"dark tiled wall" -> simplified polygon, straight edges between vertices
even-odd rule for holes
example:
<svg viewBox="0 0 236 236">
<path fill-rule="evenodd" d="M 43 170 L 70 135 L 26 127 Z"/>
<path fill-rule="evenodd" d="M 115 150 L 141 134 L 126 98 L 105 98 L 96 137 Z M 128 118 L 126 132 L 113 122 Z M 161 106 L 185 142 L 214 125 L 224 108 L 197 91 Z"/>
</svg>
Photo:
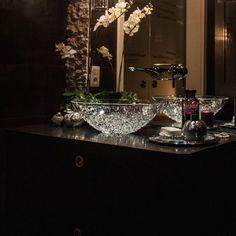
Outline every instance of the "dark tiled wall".
<svg viewBox="0 0 236 236">
<path fill-rule="evenodd" d="M 46 117 L 56 110 L 61 98 L 61 94 L 64 89 L 64 64 L 56 53 L 54 43 L 65 39 L 66 4 L 61 0 L 54 0 L 52 1 L 35 1 L 35 4 L 29 4 L 28 1 L 22 1 L 22 4 L 13 4 L 15 1 L 9 1 L 9 7 L 2 10 L 0 5 L 0 49 L 1 53 L 0 60 L 0 82 L 1 88 L 0 101 L 1 120 L 31 118 Z"/>
<path fill-rule="evenodd" d="M 50 0 L 28 1 L 17 0 L 11 1 L 0 1 L 0 98 L 0 193 L 2 189 L 1 185 L 4 183 L 4 171 L 5 141 L 4 130 L 8 127 L 40 122 L 47 120 L 57 111 L 62 100 L 62 96 L 65 86 L 65 72 L 64 63 L 55 51 L 55 42 L 64 41 L 67 9 L 67 0 Z M 0 194 L 0 210 L 2 206 L 3 199 L 2 194 Z M 3 216 L 2 210 L 0 213 Z"/>
</svg>

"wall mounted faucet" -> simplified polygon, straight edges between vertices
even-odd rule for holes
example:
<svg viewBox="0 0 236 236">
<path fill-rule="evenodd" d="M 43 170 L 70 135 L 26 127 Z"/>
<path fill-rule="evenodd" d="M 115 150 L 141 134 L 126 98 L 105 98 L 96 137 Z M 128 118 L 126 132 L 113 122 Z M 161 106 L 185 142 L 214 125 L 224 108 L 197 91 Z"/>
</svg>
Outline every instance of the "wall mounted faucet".
<svg viewBox="0 0 236 236">
<path fill-rule="evenodd" d="M 154 64 L 154 66 L 149 68 L 150 67 L 129 67 L 128 69 L 133 72 L 136 71 L 140 72 L 144 72 L 152 76 L 153 79 L 153 77 L 157 80 L 171 80 L 173 81 L 172 86 L 174 89 L 176 80 L 182 80 L 183 82 L 183 86 L 185 89 L 186 81 L 185 81 L 188 72 L 186 67 L 181 64 Z"/>
</svg>

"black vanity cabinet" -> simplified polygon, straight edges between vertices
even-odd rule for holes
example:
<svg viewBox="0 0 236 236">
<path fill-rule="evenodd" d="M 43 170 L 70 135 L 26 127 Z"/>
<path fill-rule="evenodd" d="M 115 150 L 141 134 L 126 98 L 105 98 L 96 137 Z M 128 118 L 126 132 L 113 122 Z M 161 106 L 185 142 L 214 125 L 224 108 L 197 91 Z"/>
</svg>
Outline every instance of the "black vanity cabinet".
<svg viewBox="0 0 236 236">
<path fill-rule="evenodd" d="M 79 228 L 82 235 L 120 235 L 129 230 L 135 231 L 138 224 L 160 211 L 165 204 L 163 199 L 167 193 L 157 194 L 164 185 L 160 186 L 160 177 L 165 182 L 173 186 L 173 180 L 167 179 L 173 177 L 175 170 L 163 162 L 159 169 L 159 159 L 142 151 L 128 148 L 74 140 L 25 133 L 9 132 L 8 173 L 7 206 L 8 228 L 12 235 L 73 235 Z"/>
<path fill-rule="evenodd" d="M 224 181 L 216 172 L 218 166 L 216 157 L 213 168 L 210 161 L 203 162 L 201 151 L 199 157 L 193 153 L 189 154 L 187 149 L 180 149 L 181 155 L 166 150 L 159 146 L 159 151 L 153 151 L 157 146 L 148 143 L 144 148 L 135 148 L 128 145 L 114 145 L 103 142 L 94 141 L 81 135 L 79 130 L 73 131 L 67 128 L 41 126 L 41 130 L 32 128 L 28 129 L 15 129 L 8 131 L 7 184 L 6 206 L 7 210 L 7 235 L 34 236 L 56 235 L 67 236 L 87 235 L 91 236 L 146 235 L 156 235 L 164 229 L 166 233 L 171 230 L 170 226 L 178 222 L 179 232 L 184 232 L 186 221 L 196 226 L 201 222 L 199 229 L 210 225 L 209 217 L 218 218 L 214 214 L 220 209 L 208 204 L 213 197 L 218 205 L 219 198 L 216 201 L 215 195 L 225 187 L 218 180 Z M 68 136 L 72 132 L 78 132 L 78 138 L 76 135 Z M 180 214 L 184 214 L 185 220 L 181 220 Z M 86 132 L 91 135 L 91 128 Z M 225 174 L 225 169 L 221 172 Z"/>
<path fill-rule="evenodd" d="M 69 210 L 72 206 L 72 202 L 75 206 L 82 204 L 82 189 L 83 184 L 82 180 L 83 170 L 76 167 L 75 160 L 76 156 L 72 156 L 72 151 L 68 148 L 63 149 L 60 141 L 33 135 L 19 134 L 9 134 L 9 149 L 7 163 L 7 208 L 8 230 L 11 235 L 64 235 L 72 229 L 72 214 Z M 78 145 L 78 156 L 82 151 Z M 74 192 L 78 192 L 76 202 Z M 67 235 L 73 235 L 72 233 Z"/>
</svg>

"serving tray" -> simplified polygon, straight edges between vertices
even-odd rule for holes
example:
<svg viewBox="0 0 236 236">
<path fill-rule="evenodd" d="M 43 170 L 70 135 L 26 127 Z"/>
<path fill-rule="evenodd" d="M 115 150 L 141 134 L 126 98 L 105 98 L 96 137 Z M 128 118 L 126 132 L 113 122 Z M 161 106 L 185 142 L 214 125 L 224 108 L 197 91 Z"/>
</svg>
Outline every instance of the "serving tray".
<svg viewBox="0 0 236 236">
<path fill-rule="evenodd" d="M 215 144 L 218 140 L 219 139 L 212 135 L 210 135 L 208 134 L 203 140 L 193 141 L 188 141 L 183 139 L 183 137 L 176 138 L 172 138 L 160 136 L 157 136 L 149 137 L 149 139 L 152 143 L 153 142 L 160 144 L 172 145 L 185 146 L 193 146 L 206 145 Z"/>
<path fill-rule="evenodd" d="M 236 126 L 229 124 L 223 124 L 219 126 L 223 127 L 222 128 L 235 129 L 236 129 Z"/>
</svg>

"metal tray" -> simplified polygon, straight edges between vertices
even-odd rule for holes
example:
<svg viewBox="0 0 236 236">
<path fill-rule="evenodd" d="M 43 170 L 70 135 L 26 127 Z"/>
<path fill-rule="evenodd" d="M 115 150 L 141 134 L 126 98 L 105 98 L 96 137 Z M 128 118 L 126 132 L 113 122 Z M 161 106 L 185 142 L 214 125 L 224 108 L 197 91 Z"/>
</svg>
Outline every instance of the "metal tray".
<svg viewBox="0 0 236 236">
<path fill-rule="evenodd" d="M 204 140 L 194 141 L 187 141 L 182 138 L 171 138 L 159 136 L 149 137 L 149 140 L 156 143 L 170 145 L 188 146 L 195 146 L 206 145 L 215 144 L 218 140 L 219 139 L 212 135 L 207 134 L 209 135 L 205 136 Z"/>
<path fill-rule="evenodd" d="M 236 129 L 236 126 L 228 124 L 224 124 L 219 126 L 223 127 L 222 128 L 235 129 Z"/>
</svg>

